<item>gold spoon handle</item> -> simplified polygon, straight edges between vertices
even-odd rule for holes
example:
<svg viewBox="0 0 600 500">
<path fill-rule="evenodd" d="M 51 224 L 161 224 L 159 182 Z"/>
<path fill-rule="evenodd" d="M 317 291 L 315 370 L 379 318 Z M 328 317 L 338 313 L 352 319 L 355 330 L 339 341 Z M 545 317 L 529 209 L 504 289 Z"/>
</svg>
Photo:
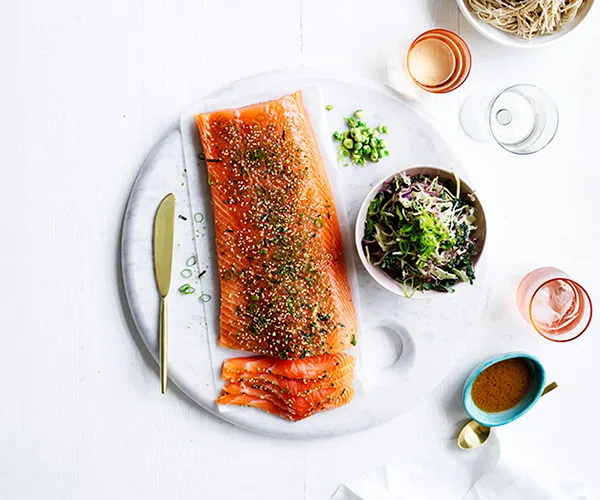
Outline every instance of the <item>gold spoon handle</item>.
<svg viewBox="0 0 600 500">
<path fill-rule="evenodd" d="M 167 317 L 167 302 L 166 297 L 161 297 L 160 304 L 160 330 L 159 334 L 160 364 L 161 392 L 162 394 L 166 394 L 167 382 L 168 379 L 167 374 L 168 357 L 167 356 L 167 336 L 168 332 Z"/>
<path fill-rule="evenodd" d="M 545 395 L 558 387 L 558 385 L 556 382 L 552 382 L 545 387 L 541 395 Z"/>
</svg>

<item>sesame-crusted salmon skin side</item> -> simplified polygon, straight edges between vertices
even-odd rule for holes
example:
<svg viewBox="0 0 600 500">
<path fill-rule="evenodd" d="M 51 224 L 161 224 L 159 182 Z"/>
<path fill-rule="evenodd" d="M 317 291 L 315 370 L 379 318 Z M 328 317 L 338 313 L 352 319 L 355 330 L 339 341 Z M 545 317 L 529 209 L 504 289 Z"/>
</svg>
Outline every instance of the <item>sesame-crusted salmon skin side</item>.
<svg viewBox="0 0 600 500">
<path fill-rule="evenodd" d="M 283 98 L 234 110 L 224 110 L 201 114 L 196 117 L 205 157 L 214 215 L 217 253 L 221 289 L 220 344 L 229 348 L 248 351 L 283 359 L 292 360 L 341 352 L 356 344 L 357 323 L 348 281 L 338 218 L 330 186 L 315 136 L 302 101 L 301 91 Z"/>
</svg>

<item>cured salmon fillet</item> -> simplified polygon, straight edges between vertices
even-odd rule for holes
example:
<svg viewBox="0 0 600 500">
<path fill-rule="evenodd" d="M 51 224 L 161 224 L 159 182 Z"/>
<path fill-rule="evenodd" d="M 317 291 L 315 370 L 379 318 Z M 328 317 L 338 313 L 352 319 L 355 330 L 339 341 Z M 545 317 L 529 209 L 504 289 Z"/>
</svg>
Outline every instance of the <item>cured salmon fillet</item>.
<svg viewBox="0 0 600 500">
<path fill-rule="evenodd" d="M 221 287 L 220 344 L 226 347 L 292 360 L 341 352 L 356 344 L 357 324 L 346 271 L 341 235 L 331 189 L 315 137 L 303 104 L 301 91 L 280 99 L 245 107 L 200 114 L 196 118 L 206 161 L 214 215 L 217 253 Z"/>
<path fill-rule="evenodd" d="M 318 399 L 313 399 L 315 405 L 306 407 L 304 412 L 299 412 L 282 402 L 282 400 L 266 392 L 250 388 L 246 388 L 238 384 L 228 384 L 227 386 L 231 392 L 223 392 L 217 400 L 217 404 L 230 404 L 255 407 L 289 420 L 296 421 L 301 420 L 310 416 L 317 412 L 334 408 L 345 405 L 353 398 L 354 390 L 350 387 L 341 389 L 339 393 Z"/>
<path fill-rule="evenodd" d="M 336 353 L 338 354 L 312 357 L 296 361 L 280 360 L 265 356 L 255 356 L 226 359 L 223 365 L 222 376 L 223 380 L 237 380 L 254 376 L 258 374 L 271 374 L 290 379 L 311 380 L 327 380 L 333 377 L 341 370 L 346 367 L 354 367 L 355 361 L 353 357 L 346 353 Z"/>
</svg>

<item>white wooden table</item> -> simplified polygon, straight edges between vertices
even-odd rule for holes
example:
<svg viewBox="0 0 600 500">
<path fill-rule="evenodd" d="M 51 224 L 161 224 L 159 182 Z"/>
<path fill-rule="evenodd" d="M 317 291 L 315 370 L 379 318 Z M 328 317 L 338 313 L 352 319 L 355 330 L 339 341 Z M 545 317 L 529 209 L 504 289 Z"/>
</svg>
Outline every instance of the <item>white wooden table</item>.
<svg viewBox="0 0 600 500">
<path fill-rule="evenodd" d="M 514 302 L 515 285 L 526 271 L 542 265 L 558 265 L 583 282 L 600 302 L 598 194 L 600 184 L 598 32 L 599 8 L 576 32 L 559 44 L 531 52 L 498 48 L 475 33 L 460 15 L 453 0 L 343 0 L 217 0 L 207 1 L 109 0 L 103 1 L 0 1 L 0 184 L 4 209 L 0 231 L 2 339 L 0 371 L 0 498 L 9 500 L 118 499 L 326 499 L 341 482 L 385 462 L 449 440 L 464 417 L 457 394 L 467 372 L 482 358 L 505 350 L 530 350 L 540 356 L 561 388 L 511 428 L 526 438 L 522 454 L 561 474 L 572 471 L 593 491 L 600 491 L 597 387 L 600 347 L 599 321 L 580 339 L 568 345 L 555 345 L 540 338 L 518 317 Z M 410 413 L 362 434 L 315 442 L 274 440 L 245 432 L 220 421 L 194 406 L 174 390 L 161 397 L 155 367 L 141 352 L 124 308 L 119 275 L 119 239 L 122 215 L 129 190 L 146 152 L 190 101 L 233 79 L 272 68 L 300 65 L 334 67 L 362 77 L 382 78 L 388 56 L 402 57 L 409 40 L 434 25 L 460 32 L 473 51 L 473 72 L 464 87 L 446 96 L 425 96 L 423 100 L 464 159 L 486 205 L 495 272 L 493 299 L 472 345 L 448 380 Z M 458 110 L 463 98 L 475 90 L 520 82 L 539 83 L 554 96 L 561 114 L 560 132 L 550 147 L 538 154 L 521 158 L 469 140 L 458 128 Z M 572 425 L 583 432 L 581 440 L 574 437 Z"/>
</svg>

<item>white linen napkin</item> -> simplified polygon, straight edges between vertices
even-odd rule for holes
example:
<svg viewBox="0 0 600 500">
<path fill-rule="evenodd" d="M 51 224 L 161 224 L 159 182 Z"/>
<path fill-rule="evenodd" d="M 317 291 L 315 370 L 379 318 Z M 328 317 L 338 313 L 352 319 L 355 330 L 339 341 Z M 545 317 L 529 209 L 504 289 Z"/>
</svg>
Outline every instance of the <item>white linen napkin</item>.
<svg viewBox="0 0 600 500">
<path fill-rule="evenodd" d="M 457 448 L 455 440 L 448 442 L 442 451 L 424 454 L 388 464 L 340 486 L 329 500 L 593 500 L 597 498 L 585 492 L 580 485 L 569 481 L 559 481 L 511 464 L 516 463 L 514 452 L 500 454 L 500 445 L 494 433 L 486 445 L 476 450 L 464 451 Z"/>
<path fill-rule="evenodd" d="M 520 470 L 502 462 L 490 473 L 481 478 L 462 500 L 591 500 L 595 497 L 585 492 L 579 484 L 568 481 L 564 482 L 558 482 L 553 478 L 538 475 L 529 471 Z"/>
<path fill-rule="evenodd" d="M 458 500 L 463 498 L 465 494 L 479 478 L 492 470 L 498 461 L 500 449 L 496 436 L 492 435 L 486 446 L 468 452 L 458 449 L 455 440 L 447 441 L 442 449 L 434 452 L 425 451 L 420 455 L 407 457 L 369 472 L 341 486 L 329 500 L 425 500 L 429 499 L 442 500 Z"/>
</svg>

